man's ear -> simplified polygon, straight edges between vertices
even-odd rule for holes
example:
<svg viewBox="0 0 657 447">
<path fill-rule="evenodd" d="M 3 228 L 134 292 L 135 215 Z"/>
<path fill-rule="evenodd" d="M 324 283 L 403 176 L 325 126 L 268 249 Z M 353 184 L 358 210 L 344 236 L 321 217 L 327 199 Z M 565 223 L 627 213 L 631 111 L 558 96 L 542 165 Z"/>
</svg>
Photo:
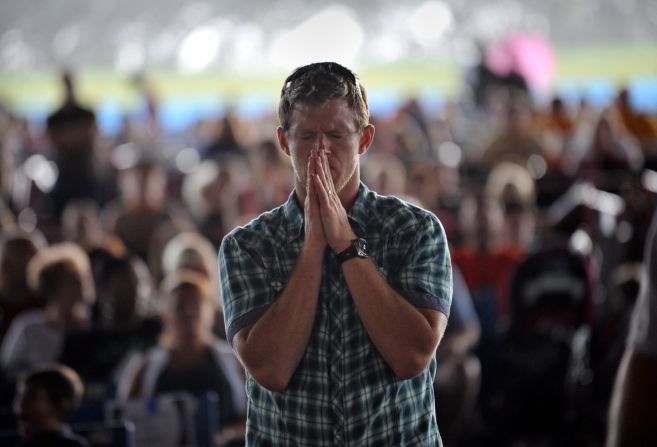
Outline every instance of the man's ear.
<svg viewBox="0 0 657 447">
<path fill-rule="evenodd" d="M 375 128 L 372 124 L 368 124 L 364 129 L 360 138 L 359 143 L 359 155 L 364 154 L 370 146 L 373 140 L 375 132 Z"/>
<path fill-rule="evenodd" d="M 279 126 L 277 129 L 277 136 L 281 149 L 284 151 L 286 155 L 290 156 L 290 153 L 288 144 L 285 132 L 282 127 Z"/>
</svg>

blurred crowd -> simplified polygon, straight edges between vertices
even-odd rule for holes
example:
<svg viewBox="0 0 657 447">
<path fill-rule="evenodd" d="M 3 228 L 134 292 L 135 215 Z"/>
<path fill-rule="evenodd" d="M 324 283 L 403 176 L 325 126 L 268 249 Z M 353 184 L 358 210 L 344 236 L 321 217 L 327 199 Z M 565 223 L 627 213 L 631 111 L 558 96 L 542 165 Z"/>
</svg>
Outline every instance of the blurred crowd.
<svg viewBox="0 0 657 447">
<path fill-rule="evenodd" d="M 536 104 L 521 76 L 498 78 L 480 67 L 470 73 L 461 96 L 446 103 L 438 113 L 422 109 L 420 98 L 410 98 L 391 115 L 370 117 L 377 130 L 374 143 L 361 162 L 365 181 L 377 193 L 402 197 L 434 212 L 446 228 L 455 270 L 455 292 L 447 333 L 439 348 L 436 386 L 439 426 L 446 445 L 602 445 L 606 428 L 606 414 L 613 381 L 623 350 L 629 314 L 639 289 L 643 247 L 657 197 L 657 117 L 635 111 L 629 91 L 621 88 L 613 102 L 601 109 L 586 102 L 567 103 L 555 96 L 548 104 Z M 82 402 L 130 401 L 178 391 L 219 394 L 216 445 L 241 445 L 245 418 L 244 374 L 225 339 L 217 272 L 217 250 L 225 233 L 285 201 L 293 189 L 292 168 L 275 141 L 275 113 L 249 120 L 229 110 L 217 120 L 205 119 L 182 135 L 165 135 L 159 126 L 157 98 L 144 88 L 149 115 L 140 121 L 125 120 L 123 130 L 113 137 L 100 133 L 93 110 L 76 99 L 74 77 L 68 72 L 62 79 L 65 101 L 42 123 L 32 123 L 4 108 L 0 109 L 0 367 L 2 374 L 0 405 L 10 412 L 22 377 L 45 365 L 67 365 L 85 386 Z M 16 411 L 25 427 L 37 424 L 38 415 L 22 400 Z"/>
</svg>

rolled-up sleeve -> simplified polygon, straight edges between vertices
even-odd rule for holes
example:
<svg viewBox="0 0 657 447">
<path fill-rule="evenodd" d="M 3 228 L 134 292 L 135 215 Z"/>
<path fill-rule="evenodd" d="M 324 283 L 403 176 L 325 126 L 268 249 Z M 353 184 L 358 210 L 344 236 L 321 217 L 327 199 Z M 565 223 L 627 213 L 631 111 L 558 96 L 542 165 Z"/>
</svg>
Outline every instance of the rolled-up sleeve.
<svg viewBox="0 0 657 447">
<path fill-rule="evenodd" d="M 437 310 L 449 317 L 453 288 L 451 263 L 448 245 L 443 227 L 435 215 L 429 213 L 416 219 L 409 225 L 405 225 L 396 236 L 398 252 L 400 261 L 392 285 L 398 292 L 412 304 L 417 307 Z"/>
</svg>

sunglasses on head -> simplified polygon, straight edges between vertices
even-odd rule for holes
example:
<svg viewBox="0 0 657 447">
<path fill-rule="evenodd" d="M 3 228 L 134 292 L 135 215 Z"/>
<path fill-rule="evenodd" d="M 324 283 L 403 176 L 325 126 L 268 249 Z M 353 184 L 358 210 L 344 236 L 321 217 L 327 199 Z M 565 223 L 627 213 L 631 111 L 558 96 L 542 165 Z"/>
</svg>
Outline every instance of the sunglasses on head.
<svg viewBox="0 0 657 447">
<path fill-rule="evenodd" d="M 303 66 L 296 69 L 285 81 L 285 90 L 289 89 L 293 82 L 297 81 L 307 73 L 318 69 L 319 68 L 330 73 L 339 75 L 340 77 L 353 85 L 359 96 L 361 93 L 359 83 L 354 73 L 346 67 L 334 62 L 320 62 Z"/>
</svg>

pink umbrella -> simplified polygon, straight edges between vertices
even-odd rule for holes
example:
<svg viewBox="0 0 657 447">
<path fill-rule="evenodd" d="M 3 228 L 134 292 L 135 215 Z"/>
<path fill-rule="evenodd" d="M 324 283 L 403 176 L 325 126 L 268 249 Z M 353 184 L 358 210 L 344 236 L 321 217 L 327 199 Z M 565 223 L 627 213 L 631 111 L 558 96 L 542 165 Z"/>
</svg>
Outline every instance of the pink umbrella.
<svg viewBox="0 0 657 447">
<path fill-rule="evenodd" d="M 545 90 L 550 87 L 556 70 L 556 58 L 550 44 L 544 39 L 536 35 L 518 33 L 510 35 L 503 39 L 500 44 L 490 49 L 486 56 L 486 64 L 492 71 L 501 76 L 505 76 L 514 71 L 524 77 L 530 87 L 539 90 Z"/>
</svg>

